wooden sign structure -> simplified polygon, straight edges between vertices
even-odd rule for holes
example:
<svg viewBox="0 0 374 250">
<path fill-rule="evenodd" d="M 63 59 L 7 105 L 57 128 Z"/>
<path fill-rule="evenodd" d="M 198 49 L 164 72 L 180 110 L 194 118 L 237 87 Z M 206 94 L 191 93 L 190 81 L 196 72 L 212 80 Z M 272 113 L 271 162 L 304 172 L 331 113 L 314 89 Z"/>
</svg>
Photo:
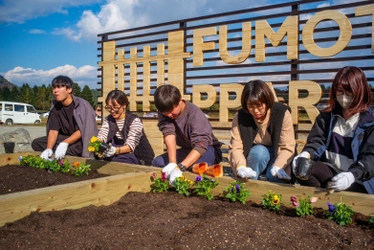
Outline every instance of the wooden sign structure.
<svg viewBox="0 0 374 250">
<path fill-rule="evenodd" d="M 289 6 L 293 11 L 275 15 L 283 20 L 272 25 L 279 28 L 276 32 L 269 22 L 273 22 L 273 15 L 266 15 L 269 20 L 263 20 L 263 16 L 251 17 L 265 8 L 259 8 L 240 12 L 241 15 L 247 14 L 250 21 L 235 21 L 235 25 L 223 24 L 219 22 L 191 27 L 187 24 L 208 19 L 208 16 L 190 20 L 174 21 L 180 24 L 179 29 L 165 30 L 163 25 L 152 25 L 152 29 L 158 27 L 160 31 L 153 31 L 159 36 L 164 35 L 163 39 L 149 40 L 145 37 L 156 36 L 151 32 L 146 35 L 147 27 L 102 34 L 100 62 L 102 83 L 102 95 L 98 102 L 103 102 L 108 92 L 114 89 L 124 90 L 127 94 L 130 102 L 130 111 L 137 111 L 137 104 L 142 104 L 142 111 L 151 111 L 154 88 L 164 84 L 172 84 L 182 90 L 183 98 L 191 101 L 201 108 L 210 109 L 215 103 L 219 103 L 219 122 L 229 122 L 229 111 L 240 108 L 240 95 L 245 81 L 235 83 L 235 78 L 247 79 L 252 76 L 258 76 L 256 70 L 269 60 L 279 60 L 267 65 L 278 65 L 287 64 L 291 66 L 289 79 L 279 81 L 288 87 L 287 103 L 291 108 L 294 125 L 299 123 L 299 108 L 304 108 L 312 124 L 320 111 L 314 106 L 321 100 L 323 82 L 330 82 L 338 69 L 329 65 L 332 70 L 321 69 L 322 73 L 330 78 L 322 80 L 315 78 L 311 69 L 309 79 L 303 76 L 309 71 L 298 69 L 303 62 L 313 64 L 312 68 L 318 68 L 318 64 L 340 61 L 342 66 L 353 64 L 357 62 L 349 43 L 359 39 L 353 32 L 352 19 L 362 18 L 363 22 L 370 23 L 369 19 L 374 20 L 374 5 L 365 1 L 345 5 L 330 7 L 320 11 L 311 13 L 311 17 L 305 20 L 298 20 L 306 11 L 294 11 L 306 2 L 298 1 L 268 7 L 267 9 Z M 373 70 L 374 29 L 371 21 L 371 30 L 363 32 L 372 39 L 365 39 L 366 46 L 370 47 L 370 52 L 360 57 L 371 66 L 363 66 L 364 70 Z M 247 70 L 256 69 L 252 72 L 236 74 L 227 73 L 228 82 L 219 82 L 225 76 L 214 72 L 229 69 L 235 70 L 244 65 L 248 65 Z M 331 37 L 327 46 L 321 48 L 315 40 L 324 40 L 320 33 L 332 29 L 335 36 Z M 274 75 L 273 79 L 278 79 L 273 68 L 257 78 L 265 78 L 269 75 Z M 135 42 L 126 43 L 126 36 L 119 36 L 131 31 L 129 39 L 137 38 Z M 277 98 L 274 84 L 278 85 L 277 80 L 267 81 Z M 346 49 L 354 55 L 340 59 L 340 54 L 345 54 Z M 316 26 L 334 23 L 330 28 L 321 28 L 319 32 Z M 301 90 L 306 90 L 309 94 L 305 97 L 299 96 Z M 341 8 L 349 8 L 352 13 L 344 14 Z M 219 15 L 228 19 L 234 12 Z M 200 72 L 194 76 L 189 76 L 189 72 Z M 165 43 L 154 42 L 166 39 Z M 130 49 L 127 55 L 124 47 Z M 194 82 L 194 79 L 203 79 L 199 82 Z M 142 35 L 134 35 L 137 31 Z M 206 84 L 206 79 L 212 82 Z M 233 23 L 234 19 L 226 22 Z M 217 66 L 210 66 L 213 62 Z M 233 32 L 238 33 L 236 38 Z M 306 57 L 314 59 L 304 59 Z M 303 58 L 298 57 L 302 54 Z"/>
</svg>

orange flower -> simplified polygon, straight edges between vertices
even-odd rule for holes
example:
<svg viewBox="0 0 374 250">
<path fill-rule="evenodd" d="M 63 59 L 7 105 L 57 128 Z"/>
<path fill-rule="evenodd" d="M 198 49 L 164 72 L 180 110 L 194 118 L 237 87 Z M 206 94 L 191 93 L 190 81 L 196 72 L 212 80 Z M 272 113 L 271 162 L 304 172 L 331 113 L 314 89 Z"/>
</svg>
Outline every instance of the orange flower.
<svg viewBox="0 0 374 250">
<path fill-rule="evenodd" d="M 79 167 L 80 166 L 80 162 L 74 162 L 73 165 L 73 167 Z"/>
</svg>

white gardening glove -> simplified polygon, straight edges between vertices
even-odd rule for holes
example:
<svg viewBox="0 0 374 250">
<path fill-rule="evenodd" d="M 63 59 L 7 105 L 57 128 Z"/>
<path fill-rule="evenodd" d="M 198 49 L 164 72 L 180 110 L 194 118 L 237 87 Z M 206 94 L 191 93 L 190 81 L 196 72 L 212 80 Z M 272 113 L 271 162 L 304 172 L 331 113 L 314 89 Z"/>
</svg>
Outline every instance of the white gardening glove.
<svg viewBox="0 0 374 250">
<path fill-rule="evenodd" d="M 258 174 L 255 171 L 248 167 L 243 166 L 239 166 L 241 167 L 237 168 L 237 175 L 242 178 L 252 178 L 256 176 Z"/>
<path fill-rule="evenodd" d="M 105 158 L 109 158 L 113 156 L 114 155 L 116 151 L 116 147 L 114 147 L 110 146 L 110 147 L 106 149 L 103 153 L 103 155 Z"/>
<path fill-rule="evenodd" d="M 174 186 L 175 184 L 175 179 L 181 176 L 182 176 L 183 172 L 177 167 L 175 167 L 171 172 L 169 177 L 169 181 L 170 185 Z"/>
<path fill-rule="evenodd" d="M 310 155 L 309 152 L 303 151 L 303 152 L 293 158 L 292 165 L 294 172 L 296 172 L 297 163 L 297 159 L 300 157 L 306 158 L 310 159 Z"/>
<path fill-rule="evenodd" d="M 53 153 L 52 149 L 46 148 L 48 149 L 46 149 L 41 153 L 40 157 L 46 160 L 48 160 L 53 154 Z"/>
<path fill-rule="evenodd" d="M 330 182 L 328 183 L 328 187 L 329 189 L 333 189 L 337 191 L 341 191 L 346 189 L 350 187 L 355 181 L 354 175 L 350 172 L 342 172 L 332 178 Z"/>
<path fill-rule="evenodd" d="M 289 180 L 292 178 L 284 171 L 285 170 L 281 168 L 276 166 L 274 166 L 272 167 L 270 172 L 272 176 L 279 178 L 280 179 Z"/>
<path fill-rule="evenodd" d="M 58 159 L 62 159 L 64 158 L 68 147 L 68 143 L 61 142 L 56 149 L 55 154 L 55 158 Z"/>
<path fill-rule="evenodd" d="M 170 163 L 166 165 L 162 170 L 162 172 L 166 174 L 166 178 L 170 178 L 169 177 L 171 173 L 177 166 L 177 164 L 175 163 Z"/>
</svg>

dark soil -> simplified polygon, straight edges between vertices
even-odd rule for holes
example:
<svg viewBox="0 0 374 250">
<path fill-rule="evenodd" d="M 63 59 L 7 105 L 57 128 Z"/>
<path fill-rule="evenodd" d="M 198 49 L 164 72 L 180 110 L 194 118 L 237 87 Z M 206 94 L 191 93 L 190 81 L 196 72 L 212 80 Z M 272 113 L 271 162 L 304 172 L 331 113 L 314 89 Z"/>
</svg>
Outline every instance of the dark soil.
<svg viewBox="0 0 374 250">
<path fill-rule="evenodd" d="M 209 201 L 201 197 L 185 197 L 174 192 L 159 193 L 128 193 L 112 205 L 99 207 L 91 206 L 75 210 L 68 210 L 39 213 L 35 212 L 24 218 L 0 227 L 0 249 L 374 249 L 374 226 L 368 222 L 369 217 L 358 213 L 354 215 L 352 224 L 347 226 L 340 226 L 324 217 L 322 208 L 314 208 L 315 215 L 307 217 L 297 217 L 294 209 L 283 207 L 279 213 L 262 209 L 259 204 L 248 202 L 244 204 L 231 202 L 219 199 Z"/>
<path fill-rule="evenodd" d="M 24 191 L 46 187 L 75 182 L 96 178 L 107 176 L 108 175 L 101 174 L 96 171 L 90 171 L 89 175 L 84 174 L 78 177 L 70 174 L 71 173 L 61 173 L 59 172 L 53 173 L 46 170 L 29 167 L 25 166 L 11 165 L 8 165 L 0 167 L 0 195 L 16 192 Z"/>
</svg>

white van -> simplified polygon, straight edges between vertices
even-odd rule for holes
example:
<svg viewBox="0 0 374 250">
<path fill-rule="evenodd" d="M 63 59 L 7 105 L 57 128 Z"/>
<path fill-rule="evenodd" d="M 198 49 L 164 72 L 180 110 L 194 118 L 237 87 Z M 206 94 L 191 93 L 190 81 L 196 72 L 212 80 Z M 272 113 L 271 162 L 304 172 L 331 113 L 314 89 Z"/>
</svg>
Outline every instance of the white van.
<svg viewBox="0 0 374 250">
<path fill-rule="evenodd" d="M 0 101 L 0 124 L 4 124 L 4 123 L 9 126 L 13 125 L 14 124 L 39 124 L 41 121 L 40 116 L 32 105 L 18 102 Z"/>
</svg>

